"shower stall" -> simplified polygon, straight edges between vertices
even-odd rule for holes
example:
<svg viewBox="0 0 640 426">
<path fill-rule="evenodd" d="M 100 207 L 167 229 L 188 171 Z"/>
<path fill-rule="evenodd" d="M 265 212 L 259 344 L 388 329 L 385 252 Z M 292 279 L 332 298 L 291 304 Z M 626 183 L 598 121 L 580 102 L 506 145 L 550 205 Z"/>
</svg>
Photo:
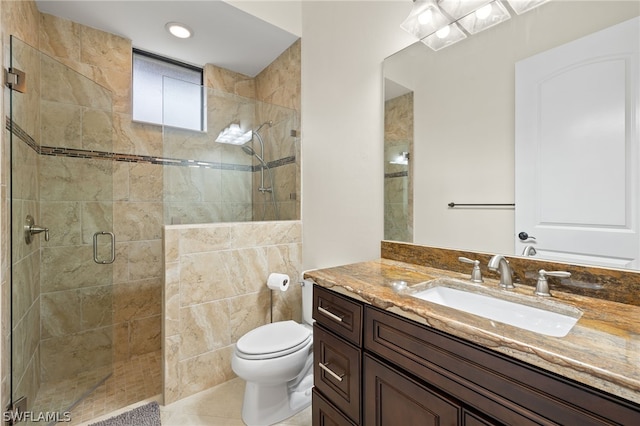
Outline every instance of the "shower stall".
<svg viewBox="0 0 640 426">
<path fill-rule="evenodd" d="M 167 224 L 299 219 L 299 165 L 298 114 L 294 110 L 204 86 L 206 131 L 198 131 L 133 122 L 118 107 L 117 94 L 12 36 L 9 68 L 25 75 L 27 91 L 9 90 L 9 116 L 6 121 L 11 161 L 11 283 L 9 331 L 11 403 L 25 411 L 63 414 L 116 375 L 121 365 L 149 354 L 159 354 L 161 337 L 162 227 Z M 235 123 L 252 132 L 265 124 L 243 147 L 214 142 L 228 124 Z M 172 103 L 185 83 L 165 78 L 163 106 Z M 146 398 L 160 392 L 160 367 L 156 371 L 143 373 L 159 388 Z M 125 405 L 135 402 L 123 399 L 118 403 Z"/>
</svg>

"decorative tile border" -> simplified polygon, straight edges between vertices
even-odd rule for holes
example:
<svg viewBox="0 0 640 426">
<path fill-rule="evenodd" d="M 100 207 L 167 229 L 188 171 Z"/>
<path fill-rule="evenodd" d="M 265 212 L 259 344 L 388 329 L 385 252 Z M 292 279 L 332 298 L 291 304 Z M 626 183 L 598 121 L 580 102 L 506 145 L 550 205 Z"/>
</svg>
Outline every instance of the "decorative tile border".
<svg viewBox="0 0 640 426">
<path fill-rule="evenodd" d="M 398 171 L 400 172 L 386 173 L 385 172 L 384 178 L 391 178 L 404 177 L 408 177 L 408 171 Z"/>
<path fill-rule="evenodd" d="M 6 120 L 6 129 L 11 133 L 12 133 L 27 144 L 30 147 L 39 153 L 39 147 L 36 141 L 25 131 L 18 125 L 10 120 L 10 119 L 7 115 Z"/>
<path fill-rule="evenodd" d="M 260 165 L 246 165 L 227 163 L 160 157 L 143 155 L 126 154 L 103 151 L 44 146 L 39 145 L 33 138 L 18 125 L 7 117 L 6 120 L 6 128 L 40 155 L 57 156 L 63 157 L 107 160 L 124 162 L 154 164 L 170 166 L 176 166 L 187 167 L 254 172 L 260 170 Z M 282 166 L 295 163 L 296 159 L 294 155 L 276 160 L 268 162 L 267 165 L 271 169 Z"/>
</svg>

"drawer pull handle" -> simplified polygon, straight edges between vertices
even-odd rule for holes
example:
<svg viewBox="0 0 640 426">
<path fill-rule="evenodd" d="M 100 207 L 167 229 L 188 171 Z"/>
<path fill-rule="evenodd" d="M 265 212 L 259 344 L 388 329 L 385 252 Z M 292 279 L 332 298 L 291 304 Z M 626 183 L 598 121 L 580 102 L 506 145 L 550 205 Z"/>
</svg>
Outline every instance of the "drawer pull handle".
<svg viewBox="0 0 640 426">
<path fill-rule="evenodd" d="M 327 316 L 336 321 L 341 322 L 343 321 L 342 317 L 338 316 L 324 308 L 320 306 L 318 306 L 318 311 L 322 313 Z"/>
<path fill-rule="evenodd" d="M 338 374 L 331 370 L 328 366 L 329 364 L 318 363 L 319 367 L 329 374 L 330 375 L 337 380 L 341 382 L 343 381 L 344 373 L 340 374 Z"/>
</svg>

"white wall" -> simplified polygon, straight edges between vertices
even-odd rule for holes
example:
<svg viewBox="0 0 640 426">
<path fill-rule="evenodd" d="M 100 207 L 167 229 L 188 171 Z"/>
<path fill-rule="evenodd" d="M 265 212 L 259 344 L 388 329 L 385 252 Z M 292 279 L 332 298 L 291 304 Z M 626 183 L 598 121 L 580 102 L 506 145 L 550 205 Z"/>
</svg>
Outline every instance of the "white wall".
<svg viewBox="0 0 640 426">
<path fill-rule="evenodd" d="M 383 234 L 383 106 L 382 63 L 385 57 L 414 42 L 413 38 L 398 28 L 411 9 L 410 1 L 306 2 L 302 3 L 302 191 L 303 263 L 305 269 L 324 267 L 378 258 Z"/>
<path fill-rule="evenodd" d="M 282 29 L 300 37 L 302 35 L 301 20 L 301 1 L 293 0 L 282 0 L 278 1 L 262 0 L 223 0 L 235 7 L 274 25 Z"/>
</svg>

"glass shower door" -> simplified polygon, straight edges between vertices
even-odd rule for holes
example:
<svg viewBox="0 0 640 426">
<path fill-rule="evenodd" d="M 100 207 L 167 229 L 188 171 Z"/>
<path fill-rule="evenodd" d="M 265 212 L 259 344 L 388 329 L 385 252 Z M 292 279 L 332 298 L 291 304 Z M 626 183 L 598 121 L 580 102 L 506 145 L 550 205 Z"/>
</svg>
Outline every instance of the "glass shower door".
<svg viewBox="0 0 640 426">
<path fill-rule="evenodd" d="M 114 239 L 113 234 L 113 154 L 112 95 L 108 90 L 12 36 L 10 67 L 26 74 L 26 92 L 10 90 L 10 115 L 8 123 L 11 151 L 11 360 L 11 397 L 14 404 L 26 396 L 26 402 L 20 408 L 36 413 L 47 413 L 49 420 L 68 410 L 109 376 L 113 367 L 113 323 L 112 319 Z"/>
</svg>

